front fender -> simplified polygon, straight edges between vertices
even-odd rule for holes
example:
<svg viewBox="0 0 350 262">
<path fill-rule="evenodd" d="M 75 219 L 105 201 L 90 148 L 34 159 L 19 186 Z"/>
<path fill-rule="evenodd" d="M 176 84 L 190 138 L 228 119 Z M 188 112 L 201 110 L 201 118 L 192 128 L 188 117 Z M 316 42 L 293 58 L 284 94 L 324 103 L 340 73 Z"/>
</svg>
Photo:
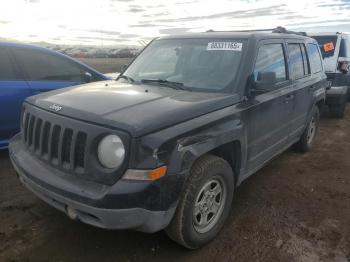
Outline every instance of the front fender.
<svg viewBox="0 0 350 262">
<path fill-rule="evenodd" d="M 168 163 L 168 169 L 170 173 L 180 173 L 188 171 L 196 159 L 205 154 L 221 146 L 234 141 L 238 141 L 242 143 L 241 139 L 243 130 L 243 122 L 239 119 L 229 119 L 231 120 L 218 123 L 203 130 L 177 139 L 176 144 L 170 155 Z"/>
<path fill-rule="evenodd" d="M 240 142 L 241 148 L 241 156 L 244 160 L 246 155 L 245 126 L 242 112 L 244 109 L 238 103 L 215 111 L 210 112 L 195 118 L 172 126 L 134 140 L 131 151 L 136 153 L 130 157 L 129 167 L 136 169 L 150 169 L 165 165 L 167 166 L 167 175 L 181 174 L 186 175 L 196 159 L 202 155 L 220 146 L 228 143 L 234 141 Z"/>
</svg>

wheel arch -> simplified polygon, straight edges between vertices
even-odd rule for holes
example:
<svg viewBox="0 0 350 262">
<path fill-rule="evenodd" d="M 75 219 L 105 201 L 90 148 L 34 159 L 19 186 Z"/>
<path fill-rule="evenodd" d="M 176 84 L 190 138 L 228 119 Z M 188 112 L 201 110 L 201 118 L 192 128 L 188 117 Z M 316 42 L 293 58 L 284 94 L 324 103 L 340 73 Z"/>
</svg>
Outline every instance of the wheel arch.
<svg viewBox="0 0 350 262">
<path fill-rule="evenodd" d="M 189 174 L 193 166 L 202 156 L 210 154 L 221 158 L 228 162 L 231 167 L 233 171 L 235 184 L 235 186 L 239 178 L 243 155 L 242 148 L 242 142 L 238 139 L 234 139 L 230 141 L 226 141 L 219 143 L 220 140 L 215 142 L 208 140 L 202 143 L 197 143 L 187 147 L 181 148 L 181 145 L 179 151 L 182 151 L 181 156 L 181 164 L 178 168 L 182 170 L 186 170 L 185 173 Z"/>
</svg>

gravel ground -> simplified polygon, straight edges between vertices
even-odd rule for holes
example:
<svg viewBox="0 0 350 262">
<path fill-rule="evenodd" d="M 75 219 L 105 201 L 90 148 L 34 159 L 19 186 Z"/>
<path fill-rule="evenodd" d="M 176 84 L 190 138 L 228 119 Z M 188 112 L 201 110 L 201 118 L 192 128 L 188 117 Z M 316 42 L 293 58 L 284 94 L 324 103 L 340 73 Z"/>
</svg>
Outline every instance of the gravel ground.
<svg viewBox="0 0 350 262">
<path fill-rule="evenodd" d="M 44 203 L 21 185 L 17 179 L 6 152 L 0 152 L 0 261 L 142 261 L 146 260 L 159 261 L 282 261 L 350 261 L 350 109 L 348 105 L 346 117 L 342 119 L 323 118 L 314 149 L 310 153 L 300 154 L 290 150 L 284 153 L 243 183 L 236 192 L 231 214 L 223 230 L 213 242 L 200 250 L 188 251 L 169 240 L 163 232 L 148 234 L 131 231 L 110 231 L 99 229 L 70 220 L 63 214 Z"/>
</svg>

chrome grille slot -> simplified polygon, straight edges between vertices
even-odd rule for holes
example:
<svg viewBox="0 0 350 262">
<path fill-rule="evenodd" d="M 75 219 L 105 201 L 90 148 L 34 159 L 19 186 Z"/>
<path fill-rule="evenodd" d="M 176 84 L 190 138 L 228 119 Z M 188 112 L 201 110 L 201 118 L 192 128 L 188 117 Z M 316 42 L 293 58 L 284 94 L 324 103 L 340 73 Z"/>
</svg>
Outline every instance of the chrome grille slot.
<svg viewBox="0 0 350 262">
<path fill-rule="evenodd" d="M 53 130 L 51 140 L 51 159 L 56 162 L 57 162 L 58 158 L 58 154 L 60 139 L 59 139 L 60 137 L 61 127 L 56 125 L 53 128 Z"/>
<path fill-rule="evenodd" d="M 65 169 L 80 173 L 84 171 L 86 163 L 87 133 L 62 126 L 62 124 L 47 120 L 41 116 L 37 116 L 36 113 L 24 111 L 23 116 L 24 120 L 22 129 L 23 139 L 28 149 L 33 152 L 41 159 L 49 162 L 57 166 L 60 166 Z"/>
<path fill-rule="evenodd" d="M 45 122 L 41 139 L 42 139 L 41 152 L 42 155 L 48 155 L 48 147 L 49 137 L 51 126 L 52 125 L 48 122 Z"/>
<path fill-rule="evenodd" d="M 75 167 L 79 167 L 83 168 L 85 164 L 85 152 L 86 138 L 87 138 L 86 134 L 82 132 L 78 132 L 75 144 Z"/>
<path fill-rule="evenodd" d="M 30 117 L 28 129 L 28 138 L 27 142 L 28 146 L 31 146 L 33 142 L 33 131 L 34 127 L 35 117 L 36 116 L 32 115 Z"/>
<path fill-rule="evenodd" d="M 28 136 L 28 128 L 30 116 L 30 113 L 25 113 L 24 118 L 25 116 L 24 127 L 24 141 L 27 142 Z"/>
<path fill-rule="evenodd" d="M 35 151 L 39 149 L 40 141 L 41 132 L 42 128 L 42 119 L 38 118 L 40 119 L 37 119 L 35 126 L 34 137 L 34 149 Z"/>
<path fill-rule="evenodd" d="M 42 164 L 49 168 L 51 167 L 58 171 L 75 176 L 80 179 L 84 179 L 108 185 L 114 184 L 124 173 L 128 164 L 127 160 L 119 170 L 108 170 L 102 167 L 99 163 L 96 154 L 97 147 L 102 137 L 111 134 L 118 134 L 124 141 L 128 141 L 128 135 L 121 131 L 114 130 L 106 127 L 86 122 L 46 110 L 28 103 L 25 103 L 22 117 L 21 130 L 23 144 L 32 157 L 41 161 Z"/>
<path fill-rule="evenodd" d="M 69 168 L 71 164 L 71 151 L 73 134 L 73 130 L 71 129 L 65 129 L 63 135 L 62 150 L 61 155 L 62 163 L 65 168 Z"/>
</svg>

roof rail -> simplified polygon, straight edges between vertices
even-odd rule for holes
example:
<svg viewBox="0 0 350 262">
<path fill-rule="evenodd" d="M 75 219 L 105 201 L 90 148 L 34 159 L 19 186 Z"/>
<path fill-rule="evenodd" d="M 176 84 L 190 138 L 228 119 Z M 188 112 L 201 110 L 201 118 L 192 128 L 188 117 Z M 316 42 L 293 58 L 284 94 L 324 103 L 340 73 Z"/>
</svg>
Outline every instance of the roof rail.
<svg viewBox="0 0 350 262">
<path fill-rule="evenodd" d="M 218 31 L 211 29 L 210 29 L 205 32 L 257 32 L 268 31 L 272 31 L 275 29 L 273 28 L 271 29 L 260 29 L 244 30 L 226 30 Z"/>
<path fill-rule="evenodd" d="M 272 31 L 275 29 L 273 28 L 271 29 L 260 29 L 244 30 L 236 30 L 220 31 L 216 31 L 212 29 L 205 31 L 208 32 L 253 32 L 268 31 Z"/>
<path fill-rule="evenodd" d="M 287 30 L 286 28 L 279 26 L 277 27 L 274 29 L 273 29 L 272 33 L 279 33 L 290 34 L 294 34 L 298 35 L 307 36 L 306 32 L 299 32 Z"/>
<path fill-rule="evenodd" d="M 212 29 L 205 31 L 208 32 L 260 32 L 269 31 L 273 33 L 279 33 L 290 34 L 294 34 L 298 35 L 307 36 L 306 32 L 299 32 L 287 30 L 286 28 L 279 26 L 278 27 L 269 29 L 259 29 L 245 30 L 241 30 L 223 31 L 215 31 Z"/>
</svg>

